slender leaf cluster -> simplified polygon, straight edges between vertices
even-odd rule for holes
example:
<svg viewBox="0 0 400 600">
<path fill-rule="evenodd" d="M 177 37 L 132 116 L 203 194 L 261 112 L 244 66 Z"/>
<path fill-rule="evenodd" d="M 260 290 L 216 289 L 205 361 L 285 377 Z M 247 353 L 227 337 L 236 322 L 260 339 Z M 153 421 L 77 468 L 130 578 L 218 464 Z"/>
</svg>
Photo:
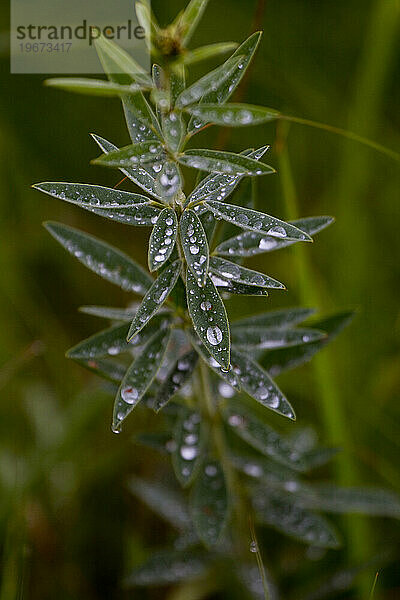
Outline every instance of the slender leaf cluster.
<svg viewBox="0 0 400 600">
<path fill-rule="evenodd" d="M 223 531 L 232 507 L 232 478 L 242 475 L 250 509 L 261 522 L 313 546 L 338 547 L 336 530 L 317 511 L 362 511 L 399 517 L 400 503 L 383 492 L 345 490 L 304 482 L 303 475 L 327 462 L 337 452 L 277 433 L 257 409 L 257 404 L 294 421 L 296 413 L 273 377 L 308 361 L 351 321 L 351 312 L 304 325 L 314 312 L 304 308 L 267 312 L 230 323 L 224 301 L 232 295 L 268 296 L 268 290 L 285 290 L 285 285 L 270 276 L 243 266 L 244 259 L 308 241 L 334 221 L 331 217 L 314 217 L 288 222 L 253 209 L 251 195 L 239 204 L 235 192 L 244 179 L 270 175 L 276 171 L 263 160 L 269 146 L 245 149 L 240 153 L 193 147 L 193 138 L 208 125 L 239 127 L 262 124 L 276 118 L 278 113 L 267 108 L 230 102 L 256 52 L 261 33 L 255 33 L 241 45 L 219 43 L 189 52 L 186 47 L 206 5 L 206 0 L 193 0 L 168 29 L 160 29 L 145 3 L 137 3 L 138 15 L 148 34 L 147 43 L 158 60 L 149 76 L 129 55 L 107 39 L 97 40 L 97 50 L 108 80 L 78 79 L 55 79 L 48 84 L 75 92 L 121 98 L 132 144 L 121 148 L 99 136 L 92 135 L 102 153 L 93 163 L 121 171 L 141 193 L 78 183 L 40 183 L 34 188 L 114 222 L 151 228 L 148 253 L 148 272 L 119 250 L 86 233 L 58 223 L 45 223 L 50 234 L 92 272 L 141 299 L 127 308 L 83 307 L 84 312 L 110 321 L 112 325 L 72 348 L 67 356 L 116 385 L 112 427 L 116 433 L 139 405 L 164 414 L 168 426 L 163 433 L 145 433 L 137 439 L 170 454 L 177 478 L 183 487 L 193 486 L 189 509 L 169 510 L 184 500 L 169 497 L 170 492 L 155 484 L 134 479 L 131 486 L 134 493 L 181 531 L 176 553 L 157 557 L 134 573 L 128 582 L 133 585 L 149 585 L 196 577 L 209 567 L 210 561 L 197 546 L 200 541 L 220 549 L 231 537 Z M 222 65 L 187 86 L 186 66 L 233 49 L 234 53 Z M 188 191 L 185 182 L 186 167 L 199 171 L 198 186 Z M 238 228 L 231 238 L 218 240 L 218 222 Z"/>
</svg>

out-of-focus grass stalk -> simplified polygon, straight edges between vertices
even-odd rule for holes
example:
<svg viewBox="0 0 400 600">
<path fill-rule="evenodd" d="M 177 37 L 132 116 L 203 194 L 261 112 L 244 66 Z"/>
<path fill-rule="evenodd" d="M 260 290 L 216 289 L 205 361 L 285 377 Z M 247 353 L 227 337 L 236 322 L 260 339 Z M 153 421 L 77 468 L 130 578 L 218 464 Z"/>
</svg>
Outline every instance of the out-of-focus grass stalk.
<svg viewBox="0 0 400 600">
<path fill-rule="evenodd" d="M 313 359 L 313 366 L 317 388 L 318 405 L 321 410 L 322 423 L 326 433 L 328 443 L 340 446 L 342 450 L 335 462 L 337 480 L 340 485 L 356 485 L 358 477 L 352 454 L 351 434 L 347 424 L 346 415 L 336 377 L 332 354 L 329 348 Z M 320 289 L 308 258 L 308 249 L 298 244 L 294 251 L 295 271 L 298 275 L 298 291 L 300 302 L 306 306 L 320 307 L 322 303 Z M 288 132 L 286 127 L 282 137 L 278 138 L 277 148 L 279 160 L 279 172 L 286 212 L 286 218 L 291 220 L 299 218 L 297 195 L 293 178 L 286 138 Z M 346 539 L 351 559 L 357 563 L 364 561 L 366 557 L 372 554 L 368 524 L 363 520 L 358 521 L 353 518 L 343 518 L 347 531 Z M 370 581 L 365 577 L 365 582 L 361 582 L 363 593 Z"/>
<path fill-rule="evenodd" d="M 335 291 L 345 290 L 347 302 L 358 301 L 360 297 L 365 299 L 365 307 L 368 311 L 369 290 L 371 283 L 371 273 L 377 273 L 379 268 L 374 250 L 374 234 L 373 219 L 363 198 L 368 198 L 369 175 L 375 155 L 361 146 L 355 147 L 354 143 L 346 142 L 344 146 L 342 160 L 332 195 L 341 224 L 337 242 L 345 255 L 345 259 L 336 271 Z M 347 126 L 349 130 L 356 131 L 367 137 L 374 137 L 380 120 L 380 114 L 395 51 L 400 20 L 400 3 L 396 0 L 375 0 L 372 5 L 364 45 L 355 79 L 353 97 L 350 106 Z M 362 560 L 368 556 L 370 545 L 366 543 L 366 527 L 360 518 L 352 518 L 353 542 L 349 548 L 352 560 Z M 359 378 L 364 376 L 363 366 L 351 348 L 347 347 L 343 350 L 351 362 L 349 370 L 358 374 Z M 356 403 L 361 388 L 356 377 L 348 381 L 347 397 L 353 399 L 360 411 L 366 408 Z M 368 597 L 369 590 L 367 578 L 360 579 L 359 594 L 360 598 Z M 370 332 L 364 328 L 360 333 L 360 344 L 369 344 Z M 375 598 L 379 596 L 376 591 Z"/>
<path fill-rule="evenodd" d="M 338 135 L 342 137 L 359 143 L 387 156 L 396 161 L 400 162 L 400 154 L 397 152 L 364 136 L 361 136 L 351 131 L 324 123 L 291 115 L 280 115 L 280 119 L 321 130 Z"/>
<path fill-rule="evenodd" d="M 345 248 L 351 238 L 351 251 L 346 256 L 345 264 L 338 274 L 340 281 L 339 289 L 346 289 L 346 295 L 353 290 L 365 290 L 370 284 L 370 261 L 371 247 L 369 234 L 372 227 L 371 219 L 362 218 L 367 211 L 363 198 L 368 192 L 370 164 L 377 156 L 361 146 L 357 146 L 353 143 L 345 142 L 342 159 L 333 194 L 343 222 L 340 228 Z M 350 106 L 348 118 L 348 128 L 368 137 L 373 137 L 378 127 L 382 102 L 385 96 L 387 80 L 391 69 L 400 21 L 400 3 L 396 0 L 375 0 L 370 16 L 370 20 L 363 51 L 355 80 L 353 99 Z"/>
</svg>

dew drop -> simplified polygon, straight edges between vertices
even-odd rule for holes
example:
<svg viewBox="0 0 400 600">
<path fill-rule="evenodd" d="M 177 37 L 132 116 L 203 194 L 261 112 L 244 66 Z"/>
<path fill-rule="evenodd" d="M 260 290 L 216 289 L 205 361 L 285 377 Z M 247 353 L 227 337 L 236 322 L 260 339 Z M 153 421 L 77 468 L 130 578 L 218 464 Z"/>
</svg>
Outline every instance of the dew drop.
<svg viewBox="0 0 400 600">
<path fill-rule="evenodd" d="M 209 477 L 215 477 L 217 474 L 217 467 L 214 465 L 207 465 L 205 468 L 205 474 Z"/>
<path fill-rule="evenodd" d="M 223 337 L 223 335 L 221 329 L 217 326 L 212 326 L 214 327 L 209 327 L 207 330 L 207 338 L 210 344 L 214 346 L 217 346 L 222 341 Z"/>
<path fill-rule="evenodd" d="M 252 122 L 252 115 L 250 111 L 246 110 L 241 110 L 238 116 L 241 124 L 248 124 Z"/>
<path fill-rule="evenodd" d="M 271 240 L 267 238 L 262 238 L 259 243 L 259 248 L 262 250 L 270 250 L 276 247 L 277 243 L 275 240 Z"/>
<path fill-rule="evenodd" d="M 248 475 L 252 477 L 257 477 L 255 478 L 261 477 L 262 473 L 262 469 L 258 465 L 252 464 L 247 464 L 244 468 L 245 473 Z"/>
<path fill-rule="evenodd" d="M 223 265 L 220 269 L 221 276 L 222 275 L 230 279 L 236 279 L 240 277 L 240 270 L 238 266 L 234 265 Z"/>
<path fill-rule="evenodd" d="M 253 553 L 257 553 L 258 551 L 258 547 L 256 542 L 254 541 L 252 541 L 250 545 L 250 552 Z"/>
<path fill-rule="evenodd" d="M 277 226 L 270 229 L 269 228 L 268 235 L 275 237 L 283 238 L 287 237 L 287 233 L 285 229 L 281 226 Z"/>
<path fill-rule="evenodd" d="M 128 404 L 133 405 L 138 398 L 139 395 L 137 390 L 135 388 L 131 387 L 126 387 L 128 388 L 124 388 L 121 392 L 121 396 L 124 401 Z"/>
<path fill-rule="evenodd" d="M 172 453 L 176 451 L 177 446 L 176 442 L 174 440 L 170 440 L 166 443 L 165 447 L 168 453 Z"/>
<path fill-rule="evenodd" d="M 293 493 L 293 492 L 297 491 L 298 487 L 299 487 L 297 482 L 293 481 L 289 481 L 285 483 L 284 486 L 286 490 Z"/>
<path fill-rule="evenodd" d="M 255 396 L 256 394 L 257 399 L 263 401 L 267 399 L 269 395 L 269 391 L 266 387 L 262 386 L 257 390 Z"/>
<path fill-rule="evenodd" d="M 228 422 L 232 427 L 239 427 L 243 426 L 244 422 L 242 417 L 239 415 L 234 414 L 229 417 Z"/>
<path fill-rule="evenodd" d="M 198 452 L 197 448 L 189 446 L 182 446 L 180 450 L 181 457 L 185 460 L 190 461 L 194 460 L 197 456 Z"/>
<path fill-rule="evenodd" d="M 162 304 L 166 298 L 168 294 L 168 289 L 166 289 L 162 291 L 160 295 L 156 301 L 160 304 Z"/>
<path fill-rule="evenodd" d="M 111 356 L 115 356 L 118 355 L 120 350 L 119 347 L 110 347 L 108 350 L 108 354 Z"/>
<path fill-rule="evenodd" d="M 232 398 L 235 394 L 236 393 L 233 387 L 230 385 L 226 383 L 221 382 L 218 387 L 219 394 L 224 398 Z"/>
<path fill-rule="evenodd" d="M 276 395 L 274 395 L 271 399 L 269 403 L 271 408 L 277 409 L 278 408 L 280 404 L 280 400 L 278 396 Z"/>
<path fill-rule="evenodd" d="M 249 220 L 247 215 L 243 213 L 238 215 L 237 216 L 237 220 L 239 223 L 243 225 L 247 225 Z"/>
<path fill-rule="evenodd" d="M 196 444 L 198 440 L 198 436 L 195 434 L 190 434 L 185 437 L 185 442 L 188 446 L 192 446 Z"/>
<path fill-rule="evenodd" d="M 208 301 L 203 301 L 200 306 L 203 311 L 208 311 L 212 309 L 212 304 Z"/>
</svg>

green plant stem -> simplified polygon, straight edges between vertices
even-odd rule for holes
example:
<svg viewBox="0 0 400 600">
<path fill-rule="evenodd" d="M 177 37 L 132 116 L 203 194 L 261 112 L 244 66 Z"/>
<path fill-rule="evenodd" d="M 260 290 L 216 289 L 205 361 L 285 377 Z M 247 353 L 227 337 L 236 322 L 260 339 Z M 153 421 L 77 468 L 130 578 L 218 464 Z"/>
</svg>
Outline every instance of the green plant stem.
<svg viewBox="0 0 400 600">
<path fill-rule="evenodd" d="M 255 544 L 256 552 L 256 558 L 258 567 L 262 581 L 264 596 L 265 600 L 270 600 L 270 595 L 269 593 L 267 581 L 265 569 L 262 558 L 261 552 L 260 552 L 253 521 L 251 516 L 249 520 L 252 543 Z"/>
<path fill-rule="evenodd" d="M 374 597 L 374 595 L 378 578 L 379 576 L 379 572 L 377 572 L 375 576 L 373 584 L 369 598 L 369 600 L 372 600 Z"/>
<path fill-rule="evenodd" d="M 339 484 L 344 485 L 357 484 L 358 474 L 353 459 L 351 437 L 339 388 L 331 351 L 327 349 L 317 356 L 312 363 L 318 392 L 318 404 L 321 408 L 321 416 L 328 443 L 340 446 L 343 450 L 336 461 L 336 474 Z M 296 269 L 298 273 L 298 288 L 301 301 L 307 305 L 319 307 L 320 303 L 320 293 L 308 257 L 306 248 L 298 246 L 295 250 Z M 352 561 L 363 562 L 371 552 L 371 544 L 368 524 L 363 520 L 345 518 L 344 522 L 347 530 L 347 537 L 350 557 Z M 287 219 L 295 219 L 299 217 L 298 204 L 287 145 L 284 141 L 279 146 L 279 167 Z"/>
<path fill-rule="evenodd" d="M 278 118 L 282 120 L 303 125 L 335 134 L 356 142 L 371 148 L 378 152 L 383 154 L 400 163 L 400 154 L 397 152 L 361 135 L 357 134 L 352 131 L 341 128 L 320 122 L 290 115 L 280 115 Z"/>
<path fill-rule="evenodd" d="M 230 491 L 229 497 L 234 499 L 234 504 L 233 508 L 236 518 L 237 526 L 235 529 L 237 543 L 236 548 L 237 552 L 242 556 L 248 553 L 249 545 L 249 538 L 248 521 L 249 509 L 240 484 L 237 479 L 236 473 L 231 463 L 228 450 L 228 446 L 225 437 L 222 419 L 213 397 L 209 374 L 209 369 L 202 359 L 200 359 L 201 396 L 200 397 L 205 415 L 209 422 L 210 430 L 216 453 L 222 465 L 227 481 L 228 488 Z"/>
<path fill-rule="evenodd" d="M 346 260 L 340 273 L 340 284 L 338 273 L 334 282 L 336 290 L 345 290 L 348 300 L 357 301 L 360 296 L 366 299 L 364 303 L 364 312 L 372 316 L 373 307 L 370 298 L 371 273 L 379 272 L 380 264 L 369 240 L 374 239 L 373 217 L 365 218 L 369 210 L 366 202 L 369 193 L 370 173 L 374 166 L 370 154 L 362 149 L 356 153 L 351 144 L 346 143 L 343 150 L 342 160 L 333 194 L 337 202 L 337 214 L 343 224 L 339 232 L 341 236 L 336 242 L 346 253 Z M 400 21 L 400 7 L 397 0 L 375 0 L 372 4 L 361 58 L 355 76 L 354 92 L 350 104 L 348 119 L 348 129 L 360 131 L 364 136 L 373 137 L 378 129 L 380 116 L 395 53 Z M 364 384 L 365 365 L 360 361 L 360 353 L 354 353 L 353 348 L 345 347 L 344 352 L 352 358 L 351 368 L 353 373 L 360 373 L 359 379 L 353 378 L 349 381 L 348 392 L 350 398 L 358 398 Z M 371 544 L 367 544 L 365 538 L 366 529 L 361 519 L 356 519 L 354 527 L 358 526 L 359 539 L 350 547 L 351 559 L 365 560 L 371 553 Z M 360 599 L 368 597 L 370 586 L 369 576 L 360 578 L 358 593 Z M 371 340 L 364 326 L 359 329 L 360 347 L 369 345 Z M 349 246 L 349 235 L 352 235 L 351 251 L 346 251 Z M 379 598 L 379 593 L 375 592 L 375 598 Z M 353 295 L 356 289 L 357 296 Z"/>
</svg>

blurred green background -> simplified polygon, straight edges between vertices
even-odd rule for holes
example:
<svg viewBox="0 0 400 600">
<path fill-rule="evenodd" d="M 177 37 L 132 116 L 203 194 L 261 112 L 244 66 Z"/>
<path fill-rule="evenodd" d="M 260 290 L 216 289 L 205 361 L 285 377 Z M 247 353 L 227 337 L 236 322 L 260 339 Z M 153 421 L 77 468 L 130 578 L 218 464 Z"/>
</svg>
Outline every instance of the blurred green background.
<svg viewBox="0 0 400 600">
<path fill-rule="evenodd" d="M 88 133 L 95 132 L 122 146 L 129 142 L 119 101 L 75 96 L 43 88 L 42 77 L 9 75 L 8 36 L 8 5 L 1 6 L 0 180 L 0 561 L 1 573 L 0 600 L 19 598 L 46 599 L 178 598 L 172 590 L 121 591 L 118 583 L 130 568 L 169 538 L 164 526 L 126 492 L 125 481 L 131 473 L 168 479 L 169 463 L 131 443 L 132 433 L 157 422 L 141 412 L 118 438 L 110 432 L 112 397 L 104 384 L 64 358 L 65 350 L 100 327 L 94 318 L 77 313 L 78 306 L 86 304 L 126 305 L 132 298 L 86 271 L 57 245 L 41 226 L 42 220 L 58 220 L 94 234 L 118 246 L 145 265 L 148 231 L 111 223 L 30 190 L 31 183 L 48 180 L 96 183 L 112 187 L 120 180 L 119 174 L 88 165 L 99 152 Z M 269 297 L 268 308 L 306 304 L 326 314 L 337 309 L 358 308 L 358 314 L 352 326 L 312 364 L 281 378 L 280 383 L 296 408 L 300 423 L 316 427 L 322 443 L 340 445 L 344 451 L 325 474 L 342 484 L 381 485 L 400 492 L 400 386 L 399 237 L 400 163 L 360 144 L 332 134 L 296 124 L 284 127 L 282 123 L 236 131 L 208 130 L 195 140 L 197 148 L 211 144 L 236 151 L 271 143 L 269 161 L 279 173 L 258 183 L 259 208 L 282 218 L 331 213 L 337 223 L 308 247 L 291 249 L 253 261 L 253 265 L 287 283 L 288 293 Z M 216 41 L 240 41 L 256 29 L 264 29 L 263 41 L 242 93 L 246 101 L 271 106 L 289 114 L 339 126 L 375 140 L 392 149 L 400 150 L 399 79 L 400 55 L 400 2 L 396 0 L 265 0 L 213 0 L 193 42 L 194 46 Z M 380 572 L 374 598 L 400 598 L 399 524 L 385 519 L 351 518 L 337 521 L 346 542 L 342 551 L 330 551 L 319 563 L 299 545 L 273 535 L 264 552 L 285 598 L 300 599 L 319 587 L 324 578 L 349 567 L 363 566 L 371 588 L 377 568 Z M 181 0 L 153 0 L 153 8 L 164 25 L 186 4 Z M 265 309 L 265 300 L 247 299 L 228 305 L 232 316 Z M 361 598 L 361 591 L 334 592 L 332 598 Z M 192 78 L 199 74 L 212 63 L 193 69 Z M 221 593 L 214 598 L 235 597 Z"/>
</svg>

